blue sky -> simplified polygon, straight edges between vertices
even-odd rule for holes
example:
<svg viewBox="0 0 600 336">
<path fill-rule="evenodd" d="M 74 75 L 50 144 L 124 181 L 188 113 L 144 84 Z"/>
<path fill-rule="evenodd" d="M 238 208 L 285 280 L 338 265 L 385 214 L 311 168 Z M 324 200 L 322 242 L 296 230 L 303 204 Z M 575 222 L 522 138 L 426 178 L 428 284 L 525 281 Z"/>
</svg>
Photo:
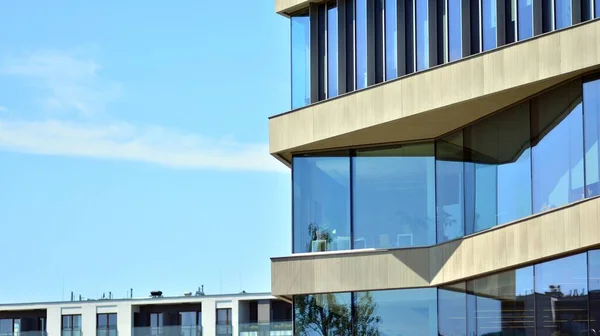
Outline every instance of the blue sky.
<svg viewBox="0 0 600 336">
<path fill-rule="evenodd" d="M 16 1 L 4 4 L 0 14 L 0 120 L 0 255 L 3 261 L 0 282 L 0 302 L 38 301 L 66 299 L 71 291 L 90 299 L 111 291 L 115 297 L 122 297 L 132 287 L 136 296 L 144 296 L 155 289 L 177 296 L 204 283 L 206 293 L 270 290 L 270 257 L 291 252 L 290 175 L 286 168 L 268 155 L 268 116 L 289 110 L 289 21 L 275 14 L 273 0 L 234 0 L 225 7 L 220 1 L 179 1 L 176 5 L 155 1 L 109 1 L 94 2 L 58 1 L 34 3 Z"/>
</svg>

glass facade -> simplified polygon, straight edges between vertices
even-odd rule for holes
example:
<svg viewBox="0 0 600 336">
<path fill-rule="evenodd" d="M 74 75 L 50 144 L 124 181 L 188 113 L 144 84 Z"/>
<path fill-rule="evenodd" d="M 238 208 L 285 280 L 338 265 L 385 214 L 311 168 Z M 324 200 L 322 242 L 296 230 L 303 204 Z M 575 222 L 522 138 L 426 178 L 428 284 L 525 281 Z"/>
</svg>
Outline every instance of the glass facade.
<svg viewBox="0 0 600 336">
<path fill-rule="evenodd" d="M 569 0 L 413 0 L 409 1 L 383 0 L 376 2 L 368 0 L 336 0 L 309 6 L 315 13 L 311 16 L 307 10 L 291 15 L 292 75 L 292 109 L 311 104 L 311 91 L 319 97 L 312 97 L 312 102 L 338 96 L 341 79 L 347 82 L 344 87 L 362 89 L 368 86 L 367 74 L 371 74 L 371 84 L 394 79 L 401 75 L 423 70 L 448 61 L 455 61 L 481 51 L 488 51 L 516 41 L 530 38 L 537 34 L 565 28 L 594 17 L 600 19 L 600 0 L 584 0 L 580 3 Z M 338 65 L 342 61 L 355 69 L 354 78 L 339 78 Z M 347 22 L 347 28 L 339 31 L 338 22 Z M 341 35 L 347 47 L 340 50 L 339 39 Z M 311 32 L 310 17 L 319 21 L 311 28 L 318 31 Z M 318 76 L 311 78 L 311 66 Z M 319 40 L 311 42 L 314 47 L 312 51 L 310 37 Z M 539 18 L 541 22 L 534 24 L 534 18 Z"/>
<path fill-rule="evenodd" d="M 455 239 L 590 197 L 599 195 L 600 159 L 598 144 L 600 136 L 600 80 L 597 76 L 573 80 L 512 106 L 438 139 L 416 143 L 298 156 L 293 158 L 293 215 L 294 253 L 371 248 L 397 248 L 433 245 Z"/>
<path fill-rule="evenodd" d="M 499 335 L 524 336 L 596 335 L 600 324 L 600 250 L 592 250 L 583 253 L 511 270 L 437 288 L 422 288 L 298 296 L 294 297 L 294 321 L 295 335 L 361 335 L 486 336 Z"/>
<path fill-rule="evenodd" d="M 308 12 L 303 14 L 294 16 L 291 19 L 291 53 L 292 71 L 291 75 L 292 81 L 291 85 L 292 91 L 292 109 L 299 108 L 310 104 L 310 22 Z"/>
</svg>

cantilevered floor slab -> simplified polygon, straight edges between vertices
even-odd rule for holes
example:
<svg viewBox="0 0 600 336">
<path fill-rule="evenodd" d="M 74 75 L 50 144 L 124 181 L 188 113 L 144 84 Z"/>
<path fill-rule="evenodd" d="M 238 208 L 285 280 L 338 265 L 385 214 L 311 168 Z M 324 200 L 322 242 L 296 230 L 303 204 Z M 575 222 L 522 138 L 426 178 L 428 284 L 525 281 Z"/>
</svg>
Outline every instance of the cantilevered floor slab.
<svg viewBox="0 0 600 336">
<path fill-rule="evenodd" d="M 289 162 L 292 153 L 333 148 L 435 138 L 562 82 L 600 67 L 600 20 L 595 20 L 508 46 L 371 87 L 270 118 L 270 152 L 281 160 Z"/>
<path fill-rule="evenodd" d="M 600 198 L 586 200 L 502 226 L 455 241 L 430 247 L 407 249 L 373 250 L 358 250 L 343 252 L 327 252 L 272 258 L 272 294 L 281 297 L 289 297 L 299 294 L 322 293 L 437 286 L 541 261 L 599 246 L 600 238 Z"/>
</svg>

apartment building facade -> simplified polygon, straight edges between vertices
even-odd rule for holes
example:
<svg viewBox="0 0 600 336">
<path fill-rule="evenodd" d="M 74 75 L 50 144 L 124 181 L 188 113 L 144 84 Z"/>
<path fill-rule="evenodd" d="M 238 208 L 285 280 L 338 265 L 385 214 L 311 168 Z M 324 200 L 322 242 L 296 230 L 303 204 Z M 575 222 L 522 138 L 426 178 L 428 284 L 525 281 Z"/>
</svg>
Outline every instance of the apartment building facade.
<svg viewBox="0 0 600 336">
<path fill-rule="evenodd" d="M 269 118 L 271 154 L 292 170 L 292 250 L 290 255 L 272 258 L 272 295 L 294 302 L 294 335 L 390 335 L 432 336 L 535 335 L 600 335 L 600 0 L 275 0 L 276 12 L 289 18 L 291 27 L 291 110 Z"/>
<path fill-rule="evenodd" d="M 8 304 L 0 305 L 0 335 L 5 336 L 201 336 L 223 335 L 258 336 L 283 336 L 292 335 L 291 313 L 291 304 L 275 298 L 268 293 L 244 294 L 231 295 L 210 295 L 171 297 L 157 297 L 137 299 L 110 299 L 41 303 Z"/>
</svg>

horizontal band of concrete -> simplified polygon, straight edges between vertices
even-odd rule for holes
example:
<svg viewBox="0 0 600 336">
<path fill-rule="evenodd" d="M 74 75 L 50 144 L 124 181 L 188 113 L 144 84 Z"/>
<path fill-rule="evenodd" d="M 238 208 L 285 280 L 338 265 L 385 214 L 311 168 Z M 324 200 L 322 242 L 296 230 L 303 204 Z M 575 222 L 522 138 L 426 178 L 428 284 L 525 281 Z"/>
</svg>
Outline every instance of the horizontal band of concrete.
<svg viewBox="0 0 600 336">
<path fill-rule="evenodd" d="M 291 297 L 291 296 L 301 294 L 377 290 L 437 286 L 467 279 L 521 266 L 599 246 L 600 240 L 600 197 L 572 204 L 501 226 L 448 243 L 429 247 L 406 249 L 372 250 L 305 254 L 272 258 L 272 295 Z"/>
<path fill-rule="evenodd" d="M 270 152 L 278 158 L 289 161 L 292 153 L 335 148 L 436 138 L 447 133 L 564 81 L 600 67 L 600 20 L 595 20 L 501 48 L 381 84 L 273 117 L 269 120 L 270 140 Z"/>
</svg>

